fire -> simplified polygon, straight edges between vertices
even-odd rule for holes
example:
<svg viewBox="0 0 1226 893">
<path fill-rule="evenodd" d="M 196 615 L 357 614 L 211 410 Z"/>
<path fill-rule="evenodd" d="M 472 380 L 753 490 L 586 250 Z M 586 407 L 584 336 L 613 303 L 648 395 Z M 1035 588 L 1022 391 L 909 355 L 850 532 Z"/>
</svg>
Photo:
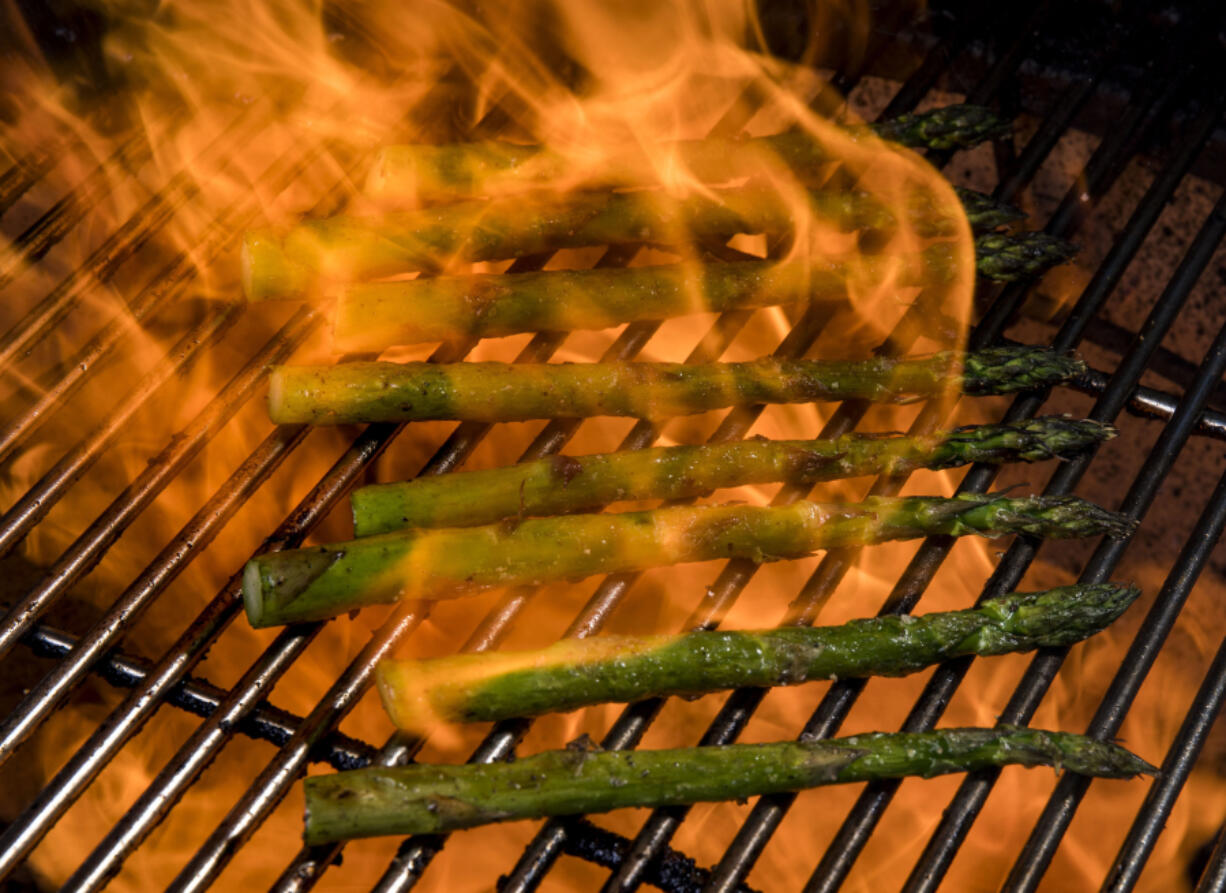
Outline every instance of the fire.
<svg viewBox="0 0 1226 893">
<path fill-rule="evenodd" d="M 121 321 L 120 358 L 21 446 L 1 485 L 9 506 L 159 362 L 185 330 L 240 296 L 238 239 L 248 227 L 289 227 L 303 215 L 383 212 L 363 190 L 380 146 L 498 136 L 541 149 L 551 194 L 572 195 L 610 168 L 667 204 L 747 182 L 787 209 L 795 225 L 788 240 L 740 234 L 730 244 L 746 254 L 798 261 L 836 256 L 847 260 L 850 308 L 819 331 L 811 356 L 859 358 L 902 327 L 902 347 L 913 353 L 961 347 L 973 289 L 973 246 L 957 198 L 941 176 L 915 155 L 855 131 L 854 109 L 829 119 L 829 89 L 810 65 L 789 67 L 765 54 L 750 5 L 730 0 L 680 4 L 510 3 L 474 12 L 442 1 L 345 9 L 297 0 L 211 3 L 163 3 L 154 15 L 118 7 L 104 47 L 107 67 L 132 88 L 105 119 L 23 59 L 10 63 L 19 147 L 62 146 L 49 176 L 27 199 L 30 209 L 77 188 L 101 162 L 106 193 L 43 262 L 22 265 L 11 248 L 3 260 L 16 276 L 4 312 L 5 330 L 159 191 L 174 187 L 174 213 L 112 278 L 85 288 L 80 308 L 26 359 L 2 367 L 4 388 L 29 402 L 47 389 L 43 368 L 72 358 L 100 325 Z M 271 303 L 251 306 L 222 338 L 150 402 L 21 546 L 29 562 L 48 567 L 292 314 L 296 307 Z M 353 431 L 318 430 L 280 467 L 146 614 L 124 646 L 156 658 L 347 446 Z M 270 432 L 266 411 L 259 399 L 247 402 L 128 529 L 73 595 L 96 618 Z M 38 876 L 61 884 L 176 752 L 198 721 L 167 708 L 120 753 L 29 858 Z M 274 751 L 239 736 L 123 868 L 110 888 L 141 890 L 168 884 Z M 852 888 L 874 889 L 907 873 L 958 780 L 908 782 L 857 867 Z M 859 789 L 830 789 L 799 798 L 749 880 L 764 889 L 798 888 Z M 1002 876 L 1047 792 L 1046 781 L 1007 773 L 960 859 L 950 883 Z M 716 183 L 686 162 L 685 144 L 708 137 L 765 136 L 793 128 L 832 148 L 829 165 L 798 173 L 765 154 L 753 170 Z M 301 716 L 309 712 L 383 619 L 378 609 L 329 623 L 277 686 L 272 702 Z M 609 619 L 606 632 L 639 633 L 678 631 L 720 566 L 710 563 L 655 571 L 639 581 Z M 513 864 L 535 828 L 523 823 L 468 832 L 445 849 L 425 878 L 427 889 L 482 889 Z M 301 796 L 296 786 L 251 843 L 237 852 L 222 881 L 245 889 L 270 884 L 299 845 Z M 103 706 L 76 697 L 8 766 L 51 778 L 119 699 L 90 687 Z M 915 546 L 895 543 L 870 549 L 820 617 L 827 624 L 876 612 Z M 722 620 L 727 628 L 758 627 L 782 618 L 817 558 L 764 566 Z M 591 582 L 539 590 L 500 644 L 507 648 L 537 647 L 560 637 L 595 585 Z M 454 653 L 503 593 L 435 605 L 401 653 L 418 657 Z M 982 660 L 944 723 L 991 724 L 1026 658 Z M 922 609 L 952 609 L 970 604 L 993 565 L 990 546 L 967 542 L 952 551 Z M 696 807 L 673 843 L 705 866 L 716 862 L 750 807 L 721 803 Z M 812 211 L 807 189 L 852 187 L 886 211 L 893 223 L 867 240 Z M 233 685 L 278 631 L 253 631 L 240 617 L 194 672 L 221 686 Z M 825 687 L 814 684 L 770 693 L 742 739 L 761 742 L 793 737 Z M 897 728 L 924 682 L 920 677 L 872 681 L 844 732 Z M 521 746 L 524 752 L 553 748 L 585 732 L 598 740 L 621 712 L 616 704 L 537 720 Z M 722 359 L 750 359 L 772 352 L 799 318 L 797 307 L 760 310 L 741 323 Z M 716 696 L 669 703 L 642 746 L 690 745 L 723 703 Z M 414 476 L 452 428 L 430 422 L 413 426 L 377 464 L 380 481 Z M 681 361 L 703 340 L 716 315 L 701 313 L 663 323 L 638 358 Z M 397 841 L 354 842 L 328 878 L 337 884 L 368 885 L 383 872 Z M 828 406 L 772 407 L 747 433 L 775 438 L 814 436 L 829 415 Z M 523 453 L 541 425 L 501 424 L 478 445 L 465 468 L 504 465 Z M 1109 856 L 1085 818 L 1074 825 L 1064 852 L 1078 878 L 1097 877 Z M 637 251 L 634 264 L 702 263 L 714 250 L 681 232 Z M 463 761 L 486 730 L 442 727 L 429 736 L 420 760 Z M 582 424 L 567 450 L 575 454 L 612 450 L 634 422 L 602 418 Z M 341 731 L 380 744 L 392 728 L 372 694 L 345 720 Z M 132 300 L 179 254 L 186 260 L 185 289 L 145 308 Z M 723 415 L 709 413 L 668 422 L 659 443 L 700 443 L 714 433 Z M 594 361 L 618 333 L 576 331 L 552 357 L 557 361 Z M 1035 723 L 1080 730 L 1090 707 L 1062 691 Z M 1134 810 L 1142 787 L 1098 785 L 1084 811 Z M 121 123 L 144 133 L 143 160 L 136 164 L 104 162 Z M 562 859 L 546 888 L 588 888 L 601 883 L 601 870 Z M 819 21 L 863 37 L 866 4 L 824 4 Z M 327 326 L 320 324 L 292 355 L 301 363 L 336 360 Z M 524 335 L 482 341 L 468 357 L 511 361 L 530 339 Z M 864 430 L 905 430 L 915 407 L 875 407 Z M 584 247 L 557 252 L 545 269 L 589 268 L 604 250 Z M 955 477 L 927 472 L 915 475 L 906 492 L 952 494 Z M 351 535 L 343 504 L 312 535 L 322 543 Z M 625 810 L 597 822 L 632 838 L 645 814 Z M 945 232 L 923 235 L 912 223 L 917 205 L 952 223 Z M 865 480 L 823 485 L 820 499 L 859 499 Z M 1095 679 L 1107 678 L 1117 649 L 1085 649 Z M 993 418 L 1000 404 L 986 401 L 962 408 L 959 423 Z M 767 503 L 773 489 L 747 486 L 716 498 Z M 429 345 L 389 349 L 386 359 L 426 359 Z M 1129 726 L 1129 745 L 1150 758 L 1160 749 Z M 496 259 L 457 269 L 498 272 L 508 265 Z M 805 61 L 820 66 L 825 48 L 813 47 Z M 1192 823 L 1185 801 L 1174 820 Z"/>
</svg>

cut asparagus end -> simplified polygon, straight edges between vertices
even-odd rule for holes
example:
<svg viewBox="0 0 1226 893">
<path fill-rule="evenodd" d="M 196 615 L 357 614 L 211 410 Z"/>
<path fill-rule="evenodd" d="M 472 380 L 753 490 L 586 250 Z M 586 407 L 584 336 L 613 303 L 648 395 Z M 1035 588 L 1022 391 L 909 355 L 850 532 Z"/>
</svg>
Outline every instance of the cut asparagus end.
<svg viewBox="0 0 1226 893">
<path fill-rule="evenodd" d="M 365 184 L 364 190 L 367 195 L 376 199 L 380 198 L 384 195 L 388 182 L 388 176 L 389 152 L 392 147 L 384 147 L 376 155 Z"/>
<path fill-rule="evenodd" d="M 301 596 L 310 590 L 311 584 L 337 560 L 339 554 L 325 547 L 312 547 L 303 549 L 269 553 L 254 558 L 245 566 L 242 583 L 244 604 L 251 626 L 258 628 L 335 617 L 336 611 L 317 612 L 308 601 L 302 601 Z"/>
<path fill-rule="evenodd" d="M 268 300 L 299 299 L 304 296 L 308 278 L 302 269 L 287 258 L 281 240 L 269 230 L 250 231 L 244 236 L 241 252 L 241 274 L 243 289 L 248 300 L 254 302 Z"/>
</svg>

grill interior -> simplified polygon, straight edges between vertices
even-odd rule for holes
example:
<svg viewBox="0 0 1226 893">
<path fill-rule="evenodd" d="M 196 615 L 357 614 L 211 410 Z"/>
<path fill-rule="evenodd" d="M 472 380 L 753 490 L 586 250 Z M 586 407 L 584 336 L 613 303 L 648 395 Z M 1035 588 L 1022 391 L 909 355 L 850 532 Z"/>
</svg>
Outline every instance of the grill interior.
<svg viewBox="0 0 1226 893">
<path fill-rule="evenodd" d="M 1212 731 L 1226 688 L 1226 625 L 1216 607 L 1226 565 L 1216 544 L 1226 519 L 1226 404 L 1220 385 L 1226 362 L 1223 166 L 1222 18 L 1214 6 L 1142 4 L 1123 12 L 1090 2 L 1006 7 L 933 3 L 922 18 L 879 12 L 862 52 L 817 63 L 856 113 L 870 119 L 965 100 L 1018 117 L 1013 139 L 934 161 L 954 183 L 981 188 L 1030 212 L 1029 224 L 1080 245 L 1075 264 L 1036 283 L 978 286 L 971 347 L 1014 341 L 1082 351 L 1092 368 L 1073 388 L 962 407 L 959 422 L 1067 412 L 1117 424 L 1122 434 L 1094 454 L 1063 463 L 957 472 L 963 492 L 1021 485 L 1034 492 L 1079 494 L 1142 520 L 1131 540 L 1052 545 L 1024 538 L 991 547 L 990 561 L 944 537 L 889 548 L 897 563 L 847 549 L 764 569 L 747 562 L 494 595 L 457 605 L 404 604 L 385 613 L 254 634 L 242 618 L 237 575 L 248 554 L 347 537 L 346 495 L 355 484 L 553 455 L 758 434 L 753 409 L 657 428 L 642 422 L 599 428 L 571 419 L 540 425 L 381 425 L 325 431 L 267 423 L 261 385 L 269 363 L 327 355 L 324 313 L 305 306 L 246 306 L 235 298 L 236 238 L 287 191 L 293 207 L 327 215 L 347 204 L 368 153 L 337 139 L 291 146 L 259 173 L 259 194 L 207 217 L 197 172 L 260 140 L 263 109 L 233 110 L 190 169 L 164 170 L 150 137 L 115 116 L 106 139 L 63 128 L 32 142 L 18 114 L 4 130 L 2 322 L 4 510 L 0 525 L 8 606 L 0 635 L 8 675 L 0 733 L 6 790 L 0 869 L 16 884 L 92 889 L 151 877 L 185 891 L 226 882 L 279 888 L 476 889 L 734 889 L 872 889 L 884 877 L 907 890 L 1163 885 L 1226 889 L 1226 850 L 1213 844 L 1226 804 L 1220 769 L 1226 749 Z M 1117 627 L 1085 646 L 993 661 L 956 660 L 906 680 L 837 681 L 782 693 L 748 689 L 691 703 L 654 701 L 461 731 L 445 741 L 390 737 L 369 686 L 375 662 L 389 654 L 485 649 L 599 632 L 774 622 L 775 613 L 814 622 L 940 606 L 941 590 L 966 577 L 984 596 L 1078 580 L 1136 579 L 1145 595 Z M 500 826 L 462 835 L 299 849 L 300 775 L 417 758 L 496 761 L 589 734 L 606 747 L 660 746 L 1031 721 L 1123 741 L 1164 771 L 1121 792 L 1073 775 L 989 773 L 761 798 L 753 802 Z M 834 338 L 825 320 L 731 313 L 695 323 L 637 323 L 606 333 L 545 333 L 492 345 L 442 344 L 431 359 L 708 359 L 801 354 Z M 437 109 L 438 139 L 516 135 L 514 103 L 469 116 L 465 78 L 447 71 L 415 108 Z M 50 12 L 23 8 L 27 44 L 40 46 L 64 84 L 97 70 L 87 37 L 106 21 L 76 18 L 69 52 Z M 799 56 L 808 18 L 790 5 L 764 5 L 764 26 L 779 52 Z M 822 437 L 874 426 L 871 407 L 849 402 L 820 419 Z M 715 126 L 728 135 L 751 129 L 757 101 L 750 90 Z M 359 20 L 329 10 L 339 52 L 360 52 Z M 590 259 L 606 267 L 631 263 L 644 249 L 615 247 Z M 905 480 L 854 481 L 855 494 L 899 492 Z M 944 421 L 937 407 L 919 406 L 909 421 L 918 428 Z M 880 349 L 906 353 L 912 336 L 904 329 Z M 64 157 L 94 160 L 65 180 Z M 525 257 L 512 270 L 540 269 L 551 258 Z M 97 82 L 79 101 L 106 104 Z M 813 435 L 816 415 L 794 420 Z"/>
</svg>

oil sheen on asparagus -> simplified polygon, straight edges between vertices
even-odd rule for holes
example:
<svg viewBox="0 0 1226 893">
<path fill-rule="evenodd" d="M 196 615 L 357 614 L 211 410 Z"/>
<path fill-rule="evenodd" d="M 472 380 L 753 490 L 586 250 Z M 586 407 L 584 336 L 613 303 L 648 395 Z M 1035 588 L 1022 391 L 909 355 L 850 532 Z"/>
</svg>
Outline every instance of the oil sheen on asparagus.
<svg viewBox="0 0 1226 893">
<path fill-rule="evenodd" d="M 1071 734 L 1019 728 L 976 729 L 971 728 L 915 733 L 874 733 L 824 741 L 729 745 L 663 750 L 602 751 L 579 742 L 565 750 L 549 751 L 507 762 L 372 768 L 308 777 L 305 782 L 306 809 L 304 838 L 308 846 L 377 835 L 439 834 L 494 822 L 558 815 L 586 814 L 628 807 L 654 807 L 727 800 L 836 784 L 915 776 L 926 777 L 1005 766 L 1053 766 L 1087 776 L 1126 778 L 1157 771 L 1151 765 L 1117 745 Z"/>
<path fill-rule="evenodd" d="M 963 355 L 947 351 L 924 358 L 875 358 L 855 361 L 792 360 L 773 358 L 737 363 L 645 363 L 523 364 L 484 362 L 446 364 L 369 362 L 319 366 L 273 366 L 269 380 L 269 411 L 273 422 L 322 424 L 453 419 L 495 422 L 564 417 L 625 416 L 662 419 L 740 405 L 819 402 L 858 399 L 893 403 L 941 394 L 956 386 L 969 395 L 1002 394 L 1060 383 L 1084 371 L 1084 365 L 1075 357 L 1037 348 L 991 348 Z"/>
<path fill-rule="evenodd" d="M 387 660 L 378 665 L 378 688 L 389 717 L 402 729 L 422 731 L 436 721 L 485 721 L 571 710 L 596 703 L 625 702 L 666 695 L 694 695 L 746 686 L 772 687 L 833 678 L 906 675 L 952 657 L 968 655 L 985 656 L 1070 645 L 1096 633 L 1118 618 L 1140 593 L 1134 587 L 1102 584 L 1069 586 L 1036 593 L 1015 593 L 986 601 L 973 609 L 914 616 L 887 615 L 828 627 L 791 627 L 754 631 L 698 631 L 676 636 L 606 636 L 564 640 L 537 651 L 472 653 L 429 660 Z"/>
<path fill-rule="evenodd" d="M 357 489 L 351 496 L 355 535 L 360 537 L 411 527 L 456 527 L 486 524 L 505 519 L 591 511 L 622 500 L 694 498 L 723 488 L 766 483 L 812 484 L 826 480 L 887 473 L 900 474 L 921 468 L 942 469 L 974 463 L 999 463 L 1067 457 L 1114 436 L 1112 427 L 1088 420 L 1045 417 L 1013 423 L 973 426 L 929 434 L 886 436 L 851 434 L 828 440 L 769 441 L 761 439 L 705 445 L 662 447 L 574 457 L 561 455 L 504 467 L 421 477 L 409 481 L 373 485 Z"/>
<path fill-rule="evenodd" d="M 824 504 L 805 501 L 774 507 L 735 505 L 672 508 L 617 514 L 582 514 L 476 527 L 400 531 L 347 542 L 265 554 L 250 561 L 244 570 L 243 591 L 249 621 L 256 627 L 322 619 L 374 604 L 409 598 L 450 598 L 497 586 L 546 583 L 697 561 L 736 558 L 765 562 L 806 556 L 817 550 L 942 534 L 991 536 L 1020 533 L 1059 538 L 1125 534 L 1134 526 L 1125 518 L 1073 497 L 1022 497 L 964 494 L 949 498 L 932 497 L 872 498 L 859 503 Z"/>
</svg>

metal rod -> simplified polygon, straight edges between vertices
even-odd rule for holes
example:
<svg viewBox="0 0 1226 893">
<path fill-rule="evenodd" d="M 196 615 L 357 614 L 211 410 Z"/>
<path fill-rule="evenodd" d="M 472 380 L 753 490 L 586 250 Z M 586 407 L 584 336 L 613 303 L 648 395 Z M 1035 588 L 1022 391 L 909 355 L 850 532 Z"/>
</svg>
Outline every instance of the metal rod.
<svg viewBox="0 0 1226 893">
<path fill-rule="evenodd" d="M 6 370 L 29 353 L 34 343 L 53 331 L 92 288 L 111 279 L 122 264 L 132 257 L 158 230 L 167 224 L 177 211 L 200 193 L 199 183 L 190 170 L 186 169 L 175 175 L 50 292 L 25 313 L 0 339 L 0 370 Z M 249 111 L 235 118 L 191 163 L 193 167 L 211 164 L 238 141 L 249 135 L 249 128 L 240 128 L 239 123 L 253 119 Z"/>
<path fill-rule="evenodd" d="M 45 422 L 52 412 L 65 410 L 70 397 L 82 387 L 90 374 L 126 339 L 134 336 L 133 321 L 140 321 L 167 304 L 198 276 L 201 262 L 211 260 L 229 245 L 262 211 L 257 199 L 253 197 L 236 203 L 211 223 L 192 250 L 179 252 L 128 304 L 126 313 L 105 326 L 64 365 L 62 374 L 54 383 L 42 389 L 34 404 L 0 430 L 0 462 L 10 457 L 20 442 Z M 286 186 L 323 152 L 318 145 L 303 152 L 295 152 L 273 164 L 265 173 L 270 183 Z"/>
<path fill-rule="evenodd" d="M 289 740 L 302 718 L 263 701 L 238 727 L 239 731 L 250 737 L 280 746 Z M 332 732 L 312 756 L 313 760 L 326 763 L 339 770 L 355 769 L 370 765 L 377 751 L 371 745 L 338 732 Z M 228 695 L 228 691 L 199 678 L 187 677 L 178 683 L 165 698 L 164 702 L 201 717 L 208 717 Z M 118 688 L 131 689 L 141 686 L 149 676 L 154 664 L 147 659 L 112 650 L 89 669 Z M 60 660 L 73 652 L 79 640 L 70 634 L 38 623 L 22 641 L 38 656 Z"/>
<path fill-rule="evenodd" d="M 4 214 L 36 183 L 40 180 L 55 166 L 63 150 L 62 146 L 47 145 L 33 150 L 19 159 L 0 176 L 0 215 Z"/>
<path fill-rule="evenodd" d="M 174 377 L 183 373 L 202 351 L 216 342 L 239 318 L 243 305 L 234 303 L 217 308 L 173 347 L 166 358 L 161 361 L 137 384 L 99 426 L 71 449 L 0 517 L 0 555 L 8 554 L 44 517 L 110 446 L 129 420 L 153 394 Z"/>
<path fill-rule="evenodd" d="M 1134 889 L 1142 871 L 1165 825 L 1172 808 L 1190 773 L 1226 698 L 1226 641 L 1224 639 L 1212 664 L 1162 765 L 1159 777 L 1152 783 L 1150 791 L 1137 816 L 1100 890 L 1122 893 Z"/>
<path fill-rule="evenodd" d="M 78 684 L 86 677 L 92 666 L 117 644 L 120 638 L 143 614 L 145 610 L 212 541 L 221 528 L 271 475 L 289 453 L 299 445 L 308 432 L 307 426 L 296 426 L 272 431 L 133 582 L 65 657 L 54 668 L 26 693 L 18 704 L 0 723 L 0 755 L 9 754 L 25 741 Z"/>
<path fill-rule="evenodd" d="M 1195 893 L 1221 893 L 1226 890 L 1226 824 L 1220 826 L 1216 838 L 1216 842 L 1210 855 L 1208 863 L 1203 871 L 1195 889 Z"/>
<path fill-rule="evenodd" d="M 108 159 L 99 164 L 66 196 L 55 203 L 52 207 L 12 240 L 0 261 L 0 288 L 7 286 L 26 266 L 41 259 L 99 202 L 110 192 L 117 171 L 137 167 L 152 157 L 152 145 L 144 131 L 140 130 L 124 140 Z M 173 130 L 178 121 L 172 119 L 167 129 Z"/>
<path fill-rule="evenodd" d="M 1211 524 L 1216 514 L 1226 514 L 1226 509 L 1211 502 L 1202 515 L 1193 534 L 1176 561 L 1171 576 L 1129 650 L 1089 726 L 1088 735 L 1108 739 L 1118 731 L 1131 704 L 1157 656 L 1158 651 L 1173 626 L 1189 590 L 1222 528 L 1218 525 L 1210 543 L 1205 543 L 1201 525 Z M 1005 883 L 1008 888 L 1027 889 L 1037 883 L 1069 824 L 1090 782 L 1080 776 L 1071 775 L 1061 779 Z M 1206 268 L 1226 233 L 1226 196 L 1222 197 L 1204 223 L 1157 305 L 1163 308 L 1172 305 L 1167 314 L 1173 321 L 1174 311 L 1183 303 L 1170 296 L 1189 292 Z M 1196 572 L 1178 578 L 1178 588 L 1168 591 L 1177 571 L 1186 566 L 1194 567 Z M 1226 499 L 1226 489 L 1214 495 Z"/>
<path fill-rule="evenodd" d="M 810 890 L 834 890 L 841 884 L 892 794 L 892 787 L 883 785 L 869 787 L 853 809 L 810 881 Z M 728 878 L 741 876 L 753 853 L 760 850 L 794 798 L 786 795 L 763 798 L 757 803 L 725 857 L 727 864 L 740 866 L 742 871 L 729 871 Z M 910 611 L 953 542 L 947 538 L 937 537 L 923 545 L 887 600 L 882 612 Z M 833 686 L 805 727 L 802 735 L 824 737 L 834 734 L 862 690 L 863 682 L 843 681 Z M 813 579 L 827 574 L 826 590 L 831 590 L 847 567 L 847 557 L 833 554 L 824 559 Z M 1099 194 L 1106 189 L 1108 182 L 1082 184 L 1077 187 Z M 972 343 L 981 343 L 990 332 L 978 327 L 972 338 Z M 1097 170 L 1106 175 L 1110 168 L 1101 165 Z M 1122 138 L 1127 132 L 1116 131 L 1116 138 Z M 1037 401 L 1030 414 L 1038 409 Z"/>
<path fill-rule="evenodd" d="M 1180 408 L 1164 430 L 1123 504 L 1122 511 L 1138 519 L 1145 511 L 1180 447 L 1184 444 L 1204 404 L 1226 365 L 1226 328 L 1222 329 L 1203 363 L 1197 379 L 1180 404 Z M 998 775 L 988 772 L 967 776 L 911 875 L 905 888 L 910 892 L 935 889 Z M 1217 97 L 1200 117 L 1174 161 L 1155 181 L 1154 187 L 1148 192 L 1132 219 L 1148 230 L 1220 117 L 1224 97 Z M 1064 651 L 1037 656 L 999 721 L 1023 725 L 1034 711 L 1063 659 Z M 947 672 L 939 668 L 921 698 L 926 708 L 919 710 L 934 722 L 966 670 Z M 1084 581 L 1102 580 L 1121 556 L 1127 540 L 1101 544 L 1081 576 Z M 1013 546 L 1020 558 L 1003 560 L 987 586 L 992 590 L 1009 582 L 1033 558 L 1034 546 L 1020 541 Z M 1059 335 L 1076 333 L 1092 315 L 1079 301 Z M 1141 235 L 1128 229 L 1116 245 L 1140 245 Z M 1118 280 L 1120 274 L 1109 269 L 1103 278 Z M 1147 207 L 1148 200 L 1161 196 L 1161 203 L 1153 202 Z M 1093 282 L 1086 292 L 1095 295 Z"/>
<path fill-rule="evenodd" d="M 120 536 L 126 527 L 171 481 L 253 394 L 256 387 L 263 380 L 268 365 L 284 358 L 321 323 L 321 316 L 312 309 L 302 309 L 263 346 L 200 413 L 179 433 L 171 437 L 167 445 L 50 568 L 40 582 L 11 608 L 0 622 L 0 656 L 6 655 L 54 600 L 93 568 L 104 553 Z"/>
</svg>

